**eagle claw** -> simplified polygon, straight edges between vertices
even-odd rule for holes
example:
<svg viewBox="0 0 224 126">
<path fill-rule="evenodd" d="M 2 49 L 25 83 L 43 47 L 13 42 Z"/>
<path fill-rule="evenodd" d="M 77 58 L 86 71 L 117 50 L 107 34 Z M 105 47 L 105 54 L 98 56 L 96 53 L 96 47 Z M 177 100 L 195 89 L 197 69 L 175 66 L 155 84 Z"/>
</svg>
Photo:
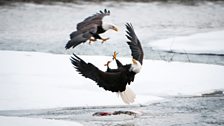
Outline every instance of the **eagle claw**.
<svg viewBox="0 0 224 126">
<path fill-rule="evenodd" d="M 115 51 L 114 50 L 113 58 L 111 59 L 116 60 L 117 54 L 119 54 Z"/>
<path fill-rule="evenodd" d="M 89 38 L 89 44 L 91 44 L 91 42 L 95 42 L 97 40 L 94 38 Z"/>
<path fill-rule="evenodd" d="M 107 41 L 108 40 L 110 39 L 108 38 L 102 38 L 101 40 L 103 41 L 100 43 L 103 43 Z"/>
</svg>

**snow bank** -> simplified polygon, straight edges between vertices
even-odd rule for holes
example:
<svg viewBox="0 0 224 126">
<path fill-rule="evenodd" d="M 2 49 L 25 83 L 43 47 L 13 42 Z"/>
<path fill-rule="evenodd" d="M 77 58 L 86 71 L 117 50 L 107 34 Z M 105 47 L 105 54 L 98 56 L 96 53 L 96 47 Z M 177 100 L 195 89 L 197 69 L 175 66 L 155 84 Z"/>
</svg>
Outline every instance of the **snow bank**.
<svg viewBox="0 0 224 126">
<path fill-rule="evenodd" d="M 216 32 L 201 33 L 195 34 L 190 36 L 176 37 L 163 40 L 156 41 L 149 43 L 149 47 L 150 46 L 154 49 L 169 51 L 188 53 L 197 53 L 216 54 L 224 54 L 224 31 L 214 31 Z"/>
<path fill-rule="evenodd" d="M 25 52 L 7 51 L 0 51 L 0 59 L 2 59 L 0 63 L 0 106 L 0 110 L 13 109 L 26 109 L 45 108 L 60 107 L 83 106 L 92 106 L 115 105 L 124 105 L 120 97 L 119 99 L 117 95 L 118 94 L 110 92 L 98 87 L 95 82 L 89 79 L 84 78 L 77 73 L 70 62 L 70 55 L 58 55 L 42 53 Z M 95 56 L 94 61 L 91 56 L 86 56 L 81 58 L 83 58 L 96 64 L 100 67 L 106 69 L 105 65 L 103 64 L 112 58 L 102 57 Z M 160 97 L 144 95 L 138 94 L 135 104 L 137 104 L 156 101 L 162 99 Z"/>
<path fill-rule="evenodd" d="M 224 90 L 224 81 L 223 77 L 224 73 L 224 66 L 212 65 L 204 64 L 188 63 L 176 62 L 172 62 L 145 60 L 141 73 L 135 77 L 138 78 L 135 82 L 135 84 L 133 88 L 138 92 L 149 94 L 149 93 L 155 95 L 160 96 L 175 95 L 184 95 L 182 96 L 189 95 L 201 95 L 203 92 L 217 89 Z"/>
<path fill-rule="evenodd" d="M 84 78 L 77 73 L 70 62 L 70 55 L 60 55 L 43 53 L 7 51 L 0 51 L 0 60 L 1 58 L 0 67 L 0 110 L 27 109 L 61 107 L 90 106 L 119 105 L 124 105 L 121 99 L 114 93 L 110 92 L 98 87 L 92 80 Z M 171 62 L 144 60 L 142 71 L 136 75 L 135 81 L 129 87 L 137 94 L 137 98 L 134 104 L 146 104 L 162 100 L 163 98 L 158 96 L 177 95 L 194 95 L 201 92 L 214 89 L 224 89 L 224 81 L 223 77 L 224 73 L 224 66 L 200 64 L 187 63 Z M 102 70 L 106 70 L 105 63 L 113 57 L 99 56 L 79 56 L 86 61 L 94 64 Z M 127 63 L 131 62 L 131 58 L 122 58 L 118 57 L 122 62 Z"/>
<path fill-rule="evenodd" d="M 8 117 L 0 116 L 0 124 L 3 126 L 82 126 L 82 125 L 73 121 L 73 122 L 57 120 L 40 119 L 34 118 L 36 119 L 32 118 L 16 117 Z"/>
</svg>

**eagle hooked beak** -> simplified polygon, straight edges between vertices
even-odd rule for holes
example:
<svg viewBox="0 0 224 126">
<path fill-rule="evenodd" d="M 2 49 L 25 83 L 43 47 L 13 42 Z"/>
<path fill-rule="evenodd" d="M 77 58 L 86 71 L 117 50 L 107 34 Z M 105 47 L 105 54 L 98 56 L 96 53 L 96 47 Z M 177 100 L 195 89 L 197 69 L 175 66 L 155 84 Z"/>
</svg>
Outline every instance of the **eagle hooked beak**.
<svg viewBox="0 0 224 126">
<path fill-rule="evenodd" d="M 110 61 L 109 61 L 105 64 L 103 65 L 109 67 L 109 64 L 112 62 Z"/>
<path fill-rule="evenodd" d="M 112 29 L 117 32 L 118 32 L 118 27 L 117 29 L 114 25 Z"/>
<path fill-rule="evenodd" d="M 132 60 L 133 64 L 137 64 L 137 60 L 136 60 L 133 58 Z"/>
</svg>

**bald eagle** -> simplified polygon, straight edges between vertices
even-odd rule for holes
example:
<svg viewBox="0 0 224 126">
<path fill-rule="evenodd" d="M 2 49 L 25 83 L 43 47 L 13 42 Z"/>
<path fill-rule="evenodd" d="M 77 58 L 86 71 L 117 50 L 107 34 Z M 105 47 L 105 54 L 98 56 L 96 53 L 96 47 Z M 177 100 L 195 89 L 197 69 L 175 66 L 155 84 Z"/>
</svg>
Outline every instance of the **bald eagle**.
<svg viewBox="0 0 224 126">
<path fill-rule="evenodd" d="M 88 39 L 90 44 L 92 41 L 96 41 L 97 39 L 101 39 L 102 41 L 102 43 L 108 40 L 110 38 L 102 38 L 99 34 L 103 33 L 110 29 L 117 31 L 119 30 L 113 25 L 112 24 L 108 24 L 102 21 L 102 20 L 105 16 L 109 16 L 110 15 L 110 11 L 105 9 L 104 11 L 99 11 L 99 13 L 97 13 L 89 17 L 88 17 L 83 21 L 77 24 L 77 30 L 71 33 L 70 35 L 70 39 L 67 43 L 65 47 L 67 49 L 73 47 L 73 48 L 80 44 L 86 42 Z"/>
<path fill-rule="evenodd" d="M 108 64 L 108 67 L 106 72 L 102 71 L 92 64 L 91 63 L 87 63 L 76 55 L 74 53 L 71 58 L 71 62 L 74 66 L 74 67 L 79 73 L 80 74 L 85 77 L 91 79 L 96 82 L 98 86 L 103 88 L 108 91 L 117 92 L 121 97 L 124 102 L 125 103 L 129 104 L 133 102 L 134 102 L 135 96 L 134 92 L 129 88 L 125 85 L 130 84 L 134 81 L 134 79 L 135 75 L 140 72 L 143 61 L 143 55 L 144 55 L 141 44 L 135 33 L 132 25 L 128 23 L 126 24 L 127 32 L 126 30 L 127 34 L 126 37 L 127 37 L 129 41 L 127 42 L 131 50 L 131 54 L 133 58 L 132 63 L 124 65 L 118 60 L 116 58 L 116 53 L 114 53 L 114 58 L 116 61 L 117 65 L 117 69 L 110 69 Z"/>
</svg>

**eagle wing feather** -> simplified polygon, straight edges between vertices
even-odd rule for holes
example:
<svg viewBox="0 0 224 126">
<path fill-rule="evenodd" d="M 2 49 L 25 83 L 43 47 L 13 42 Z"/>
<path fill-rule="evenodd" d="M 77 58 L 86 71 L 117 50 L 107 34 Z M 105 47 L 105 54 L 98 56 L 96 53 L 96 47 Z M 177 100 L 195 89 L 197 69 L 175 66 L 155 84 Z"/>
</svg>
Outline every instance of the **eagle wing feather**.
<svg viewBox="0 0 224 126">
<path fill-rule="evenodd" d="M 131 54 L 134 59 L 137 60 L 142 64 L 143 62 L 143 57 L 144 55 L 142 47 L 140 42 L 137 36 L 136 35 L 134 30 L 132 24 L 128 23 L 126 25 L 127 30 L 126 33 L 127 33 L 126 37 L 127 37 L 129 41 L 127 42 L 131 50 Z"/>
<path fill-rule="evenodd" d="M 105 12 L 101 11 L 100 12 L 88 17 L 81 22 L 77 24 L 77 30 L 80 30 L 86 27 L 87 24 L 94 25 L 98 25 L 98 26 L 102 25 L 102 20 L 105 16 L 109 16 L 110 15 L 110 11 L 106 9 L 103 11 Z"/>
<path fill-rule="evenodd" d="M 124 85 L 121 85 L 120 80 L 123 80 L 123 78 L 121 78 L 121 72 L 114 72 L 116 73 L 110 72 L 104 72 L 98 69 L 97 67 L 90 63 L 87 63 L 76 55 L 74 53 L 73 56 L 71 58 L 71 62 L 74 66 L 78 73 L 85 77 L 90 79 L 96 82 L 98 86 L 110 91 L 114 92 L 118 92 L 120 90 L 125 89 L 126 84 L 127 82 L 124 83 Z"/>
</svg>

